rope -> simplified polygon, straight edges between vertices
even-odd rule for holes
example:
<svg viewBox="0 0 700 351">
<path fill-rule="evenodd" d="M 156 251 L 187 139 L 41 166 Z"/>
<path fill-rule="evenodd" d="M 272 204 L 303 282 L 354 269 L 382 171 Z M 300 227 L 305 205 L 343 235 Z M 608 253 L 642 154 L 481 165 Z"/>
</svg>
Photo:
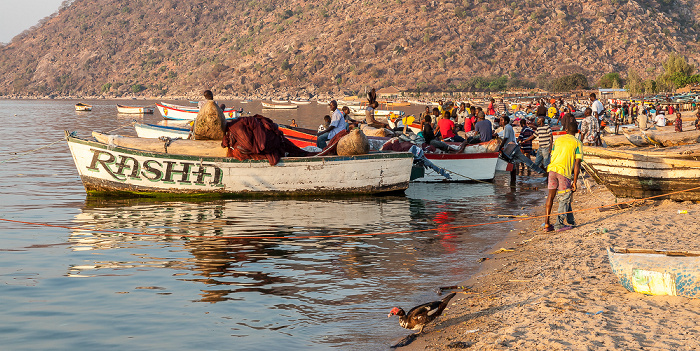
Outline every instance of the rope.
<svg viewBox="0 0 700 351">
<path fill-rule="evenodd" d="M 45 145 L 38 148 L 23 152 L 18 153 L 17 152 L 15 157 L 12 157 L 8 159 L 0 161 L 0 164 L 14 160 L 21 157 L 35 152 L 46 148 L 61 142 L 65 141 L 65 137 Z M 115 131 L 127 127 L 125 126 L 130 126 L 137 122 L 134 118 L 129 123 L 121 126 L 112 130 L 106 132 L 106 134 L 108 134 Z"/>
<path fill-rule="evenodd" d="M 359 237 L 399 234 L 420 233 L 434 231 L 442 231 L 454 229 L 467 228 L 498 224 L 520 221 L 530 220 L 548 217 L 548 215 L 544 215 L 534 216 L 484 223 L 456 226 L 441 226 L 435 228 L 389 232 L 366 233 L 360 234 L 338 234 L 318 235 L 296 236 L 222 236 L 210 237 L 214 239 L 309 239 L 332 238 Z M 23 224 L 84 231 L 123 234 L 187 238 L 206 238 L 198 235 L 168 234 L 154 234 L 150 233 L 100 229 L 90 229 L 79 227 L 66 226 L 43 223 L 14 220 L 0 218 L 0 221 Z M 620 203 L 609 205 L 600 206 L 551 214 L 550 216 L 588 211 L 624 204 L 647 200 L 690 191 L 700 190 L 700 186 L 692 188 L 686 189 L 640 199 L 635 199 Z"/>
</svg>

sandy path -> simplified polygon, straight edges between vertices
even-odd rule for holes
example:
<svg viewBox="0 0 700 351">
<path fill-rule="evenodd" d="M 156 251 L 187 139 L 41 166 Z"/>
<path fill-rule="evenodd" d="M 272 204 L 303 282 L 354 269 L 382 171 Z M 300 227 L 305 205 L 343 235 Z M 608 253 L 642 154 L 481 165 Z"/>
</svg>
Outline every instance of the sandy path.
<svg viewBox="0 0 700 351">
<path fill-rule="evenodd" d="M 474 294 L 458 295 L 444 314 L 426 328 L 423 334 L 403 350 L 451 350 L 465 348 L 472 350 L 607 350 L 614 349 L 637 350 L 690 350 L 700 348 L 700 328 L 696 322 L 700 316 L 700 300 L 663 296 L 649 296 L 629 292 L 619 284 L 609 265 L 606 250 L 608 246 L 684 250 L 700 250 L 700 219 L 700 205 L 689 202 L 655 201 L 648 200 L 628 209 L 607 211 L 589 211 L 575 214 L 579 226 L 567 232 L 542 233 L 540 219 L 522 223 L 521 232 L 516 231 L 494 249 L 507 248 L 515 251 L 489 255 L 481 272 L 463 284 L 473 286 Z M 615 203 L 614 196 L 602 186 L 594 186 L 592 193 L 581 187 L 575 197 L 574 210 Z M 687 210 L 689 214 L 679 214 L 678 210 Z M 537 214 L 543 214 L 543 209 L 538 209 Z"/>
</svg>

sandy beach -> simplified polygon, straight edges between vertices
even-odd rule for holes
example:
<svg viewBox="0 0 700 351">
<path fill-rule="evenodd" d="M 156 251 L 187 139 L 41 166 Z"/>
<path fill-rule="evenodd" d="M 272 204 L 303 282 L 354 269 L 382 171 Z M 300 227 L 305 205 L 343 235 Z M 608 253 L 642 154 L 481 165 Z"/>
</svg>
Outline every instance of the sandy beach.
<svg viewBox="0 0 700 351">
<path fill-rule="evenodd" d="M 469 280 L 456 285 L 473 287 L 467 294 L 458 294 L 443 315 L 427 326 L 421 336 L 401 350 L 567 350 L 693 350 L 700 347 L 697 337 L 699 330 L 694 320 L 700 313 L 700 300 L 666 296 L 648 296 L 628 291 L 620 285 L 609 264 L 605 248 L 612 246 L 617 247 L 681 250 L 699 250 L 700 242 L 696 234 L 700 231 L 700 205 L 689 202 L 643 200 L 635 202 L 631 208 L 604 211 L 594 210 L 576 213 L 577 227 L 569 231 L 545 233 L 542 229 L 542 218 L 524 221 L 487 255 L 480 272 Z M 581 179 L 573 204 L 574 210 L 613 204 L 617 201 L 607 189 L 588 178 L 589 190 Z M 543 215 L 543 206 L 531 215 Z M 618 203 L 630 199 L 617 199 Z"/>
</svg>

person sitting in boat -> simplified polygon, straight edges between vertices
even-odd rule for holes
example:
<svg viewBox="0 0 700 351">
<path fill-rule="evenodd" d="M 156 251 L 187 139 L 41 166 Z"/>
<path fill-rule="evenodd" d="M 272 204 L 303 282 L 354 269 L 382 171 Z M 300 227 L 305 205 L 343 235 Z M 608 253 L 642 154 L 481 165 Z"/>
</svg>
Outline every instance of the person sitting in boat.
<svg viewBox="0 0 700 351">
<path fill-rule="evenodd" d="M 462 142 L 465 140 L 461 136 L 457 135 L 456 128 L 454 123 L 450 117 L 450 112 L 446 110 L 442 118 L 437 123 L 438 126 L 435 132 L 436 135 L 440 134 L 443 142 Z"/>
<path fill-rule="evenodd" d="M 646 109 L 643 109 L 641 114 L 638 118 L 637 120 L 639 128 L 639 129 L 643 131 L 647 129 L 648 117 L 648 113 Z"/>
<path fill-rule="evenodd" d="M 297 123 L 296 123 L 295 119 L 292 119 L 291 122 L 290 126 L 293 127 L 298 127 Z"/>
<path fill-rule="evenodd" d="M 326 131 L 330 125 L 331 121 L 331 119 L 330 115 L 326 115 L 322 118 L 324 119 L 324 124 L 319 125 L 319 126 L 317 130 L 320 136 L 321 133 Z"/>
<path fill-rule="evenodd" d="M 517 138 L 517 141 L 520 147 L 521 151 L 526 157 L 531 158 L 533 151 L 532 141 L 536 138 L 536 134 L 534 130 L 534 122 L 522 118 L 519 122 L 521 130 Z M 525 163 L 520 163 L 520 168 L 518 171 L 523 175 L 525 171 Z M 530 170 L 528 167 L 527 172 L 530 176 Z"/>
<path fill-rule="evenodd" d="M 346 129 L 346 124 L 345 119 L 343 114 L 337 107 L 337 101 L 333 100 L 329 103 L 329 107 L 331 112 L 331 120 L 329 125 L 327 129 L 323 132 L 318 134 L 317 143 L 317 147 L 324 149 L 327 145 L 328 140 L 330 140 L 337 134 Z"/>
<path fill-rule="evenodd" d="M 356 128 L 358 126 L 359 122 L 351 118 L 352 115 L 349 107 L 347 106 L 343 106 L 342 111 L 343 112 L 346 123 L 349 127 L 351 126 Z"/>
<path fill-rule="evenodd" d="M 544 230 L 549 231 L 558 230 L 558 231 L 570 229 L 576 225 L 571 205 L 573 193 L 577 190 L 577 181 L 581 166 L 583 144 L 574 136 L 578 131 L 576 123 L 567 125 L 567 134 L 558 138 L 554 143 L 552 148 L 551 161 L 547 168 L 548 173 L 548 194 L 545 207 L 546 215 L 544 223 Z M 553 227 L 550 223 L 550 217 L 554 200 L 558 193 L 559 201 L 557 221 Z"/>
<path fill-rule="evenodd" d="M 432 126 L 432 119 L 430 115 L 424 117 L 421 121 L 421 132 L 426 144 L 430 145 L 438 149 L 448 152 L 450 151 L 449 145 L 439 140 Z"/>
<path fill-rule="evenodd" d="M 204 99 L 206 100 L 200 101 L 198 103 L 198 108 L 200 109 L 209 101 L 213 101 L 213 92 L 210 90 L 206 90 L 202 92 Z"/>
<path fill-rule="evenodd" d="M 376 120 L 375 115 L 375 111 L 379 106 L 378 102 L 374 102 L 368 105 L 365 111 L 365 123 L 369 126 L 376 128 L 385 128 L 389 126 L 385 124 Z"/>
<path fill-rule="evenodd" d="M 464 130 L 465 123 L 468 117 L 469 117 L 470 112 L 466 107 L 466 103 L 462 102 L 457 110 L 456 115 L 457 113 L 456 129 L 459 130 Z"/>
<path fill-rule="evenodd" d="M 479 134 L 481 142 L 486 142 L 490 141 L 493 137 L 493 133 L 492 124 L 490 121 L 485 119 L 485 115 L 483 112 L 478 114 L 478 119 L 475 125 L 475 131 Z"/>
</svg>

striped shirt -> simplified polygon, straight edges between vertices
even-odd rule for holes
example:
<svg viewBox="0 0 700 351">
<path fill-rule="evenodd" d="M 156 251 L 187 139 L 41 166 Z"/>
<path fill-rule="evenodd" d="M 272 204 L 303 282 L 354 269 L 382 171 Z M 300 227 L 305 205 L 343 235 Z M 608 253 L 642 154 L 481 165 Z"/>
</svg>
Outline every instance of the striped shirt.
<svg viewBox="0 0 700 351">
<path fill-rule="evenodd" d="M 538 127 L 536 132 L 537 138 L 539 145 L 540 148 L 544 148 L 546 149 L 551 148 L 550 139 L 551 141 L 552 131 L 548 124 L 547 126 L 545 123 L 545 125 Z"/>
<path fill-rule="evenodd" d="M 508 109 L 505 103 L 499 103 L 497 107 L 498 107 L 498 112 L 502 115 L 506 114 L 507 116 Z"/>
</svg>

